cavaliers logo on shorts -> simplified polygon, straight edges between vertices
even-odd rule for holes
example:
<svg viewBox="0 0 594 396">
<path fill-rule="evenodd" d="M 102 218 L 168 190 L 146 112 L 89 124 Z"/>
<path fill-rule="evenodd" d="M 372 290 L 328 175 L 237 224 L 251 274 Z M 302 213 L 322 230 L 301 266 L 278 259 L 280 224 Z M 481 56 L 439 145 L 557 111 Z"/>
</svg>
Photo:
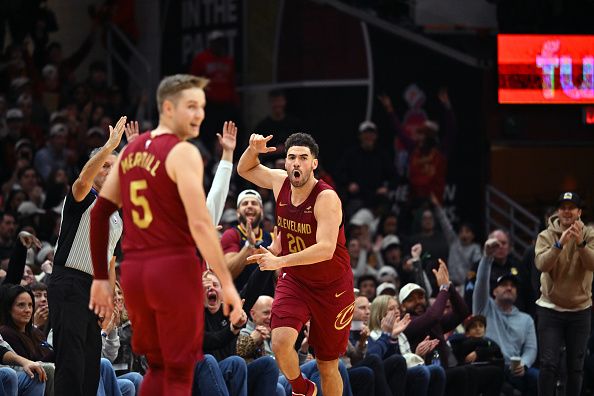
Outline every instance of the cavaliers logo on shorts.
<svg viewBox="0 0 594 396">
<path fill-rule="evenodd" d="M 347 306 L 339 312 L 336 318 L 334 326 L 336 330 L 342 330 L 351 323 L 353 316 L 355 302 L 353 302 Z"/>
</svg>

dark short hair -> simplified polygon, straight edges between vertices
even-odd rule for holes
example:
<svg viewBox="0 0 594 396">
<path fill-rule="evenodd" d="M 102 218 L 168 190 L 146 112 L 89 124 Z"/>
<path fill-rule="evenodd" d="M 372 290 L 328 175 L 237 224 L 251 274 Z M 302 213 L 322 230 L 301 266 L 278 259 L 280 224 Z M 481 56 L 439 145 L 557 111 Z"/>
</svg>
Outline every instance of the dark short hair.
<svg viewBox="0 0 594 396">
<path fill-rule="evenodd" d="M 486 328 L 487 323 L 486 322 L 486 317 L 482 315 L 474 315 L 469 317 L 463 322 L 465 330 L 465 331 L 469 331 L 471 329 L 476 326 L 477 323 L 482 323 L 485 328 Z"/>
<path fill-rule="evenodd" d="M 361 285 L 364 281 L 371 280 L 374 284 L 376 288 L 378 284 L 378 282 L 375 276 L 370 274 L 368 274 L 360 277 L 357 282 L 357 288 L 360 288 Z"/>
<path fill-rule="evenodd" d="M 285 142 L 285 148 L 288 152 L 289 148 L 295 146 L 301 146 L 309 148 L 314 158 L 318 158 L 319 154 L 319 147 L 316 142 L 314 138 L 309 134 L 305 133 L 294 133 L 288 137 Z"/>
<path fill-rule="evenodd" d="M 45 283 L 41 282 L 33 282 L 29 287 L 29 288 L 32 292 L 39 291 L 47 291 L 48 289 L 47 285 Z"/>
<path fill-rule="evenodd" d="M 32 170 L 33 170 L 36 176 L 38 176 L 36 169 L 31 165 L 28 165 L 18 170 L 17 175 L 17 179 L 20 179 L 27 171 Z"/>
</svg>

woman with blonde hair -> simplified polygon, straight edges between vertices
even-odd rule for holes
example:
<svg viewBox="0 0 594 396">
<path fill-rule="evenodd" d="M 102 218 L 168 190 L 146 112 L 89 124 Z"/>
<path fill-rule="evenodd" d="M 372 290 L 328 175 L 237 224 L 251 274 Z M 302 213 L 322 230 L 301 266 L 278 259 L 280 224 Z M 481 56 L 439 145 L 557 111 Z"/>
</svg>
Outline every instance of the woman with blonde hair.
<svg viewBox="0 0 594 396">
<path fill-rule="evenodd" d="M 385 363 L 390 359 L 397 357 L 406 359 L 407 369 L 405 384 L 405 390 L 392 388 L 392 383 L 390 383 L 393 394 L 440 396 L 444 395 L 445 383 L 445 372 L 441 366 L 437 365 L 424 366 L 423 357 L 437 346 L 436 340 L 425 339 L 417 347 L 415 353 L 411 352 L 406 337 L 403 332 L 412 320 L 409 315 L 400 316 L 400 308 L 396 298 L 386 295 L 382 295 L 375 298 L 371 305 L 370 311 L 370 321 L 369 325 L 370 335 L 368 347 L 368 353 L 377 355 L 384 360 L 386 369 L 386 378 L 392 377 L 387 369 L 391 366 Z M 406 350 L 401 354 L 401 347 Z"/>
</svg>

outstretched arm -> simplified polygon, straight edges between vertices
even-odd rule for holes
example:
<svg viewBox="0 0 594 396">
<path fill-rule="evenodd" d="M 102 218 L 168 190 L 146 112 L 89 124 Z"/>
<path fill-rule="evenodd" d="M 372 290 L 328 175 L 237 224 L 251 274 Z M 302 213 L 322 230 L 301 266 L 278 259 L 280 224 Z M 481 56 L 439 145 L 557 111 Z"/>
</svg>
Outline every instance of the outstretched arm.
<svg viewBox="0 0 594 396">
<path fill-rule="evenodd" d="M 267 143 L 272 139 L 273 135 L 265 137 L 258 134 L 251 134 L 249 141 L 249 145 L 242 155 L 237 166 L 237 170 L 240 176 L 253 183 L 261 187 L 273 190 L 275 197 L 280 189 L 286 176 L 286 172 L 278 169 L 271 169 L 261 164 L 258 157 L 262 153 L 274 152 L 277 148 L 273 147 L 266 147 Z"/>
<path fill-rule="evenodd" d="M 126 117 L 124 116 L 120 118 L 115 127 L 109 126 L 110 136 L 108 140 L 98 153 L 93 156 L 85 165 L 72 186 L 72 193 L 76 202 L 82 201 L 90 191 L 92 187 L 94 179 L 101 170 L 110 154 L 118 147 L 125 129 Z"/>
<path fill-rule="evenodd" d="M 233 153 L 236 146 L 236 142 L 237 128 L 232 121 L 224 122 L 222 135 L 216 134 L 223 150 L 222 156 L 217 168 L 214 179 L 206 200 L 206 205 L 215 225 L 219 223 L 223 212 L 226 199 L 228 194 L 230 181 L 233 168 Z"/>
</svg>

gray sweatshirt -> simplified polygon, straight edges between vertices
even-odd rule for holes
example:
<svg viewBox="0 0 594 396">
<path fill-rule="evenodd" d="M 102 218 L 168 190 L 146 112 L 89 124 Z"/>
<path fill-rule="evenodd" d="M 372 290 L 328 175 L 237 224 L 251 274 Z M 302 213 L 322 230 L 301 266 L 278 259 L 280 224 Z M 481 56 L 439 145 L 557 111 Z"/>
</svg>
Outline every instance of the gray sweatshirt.
<svg viewBox="0 0 594 396">
<path fill-rule="evenodd" d="M 510 312 L 505 312 L 501 310 L 489 293 L 489 278 L 493 261 L 492 257 L 483 256 L 479 263 L 473 299 L 473 314 L 479 314 L 485 316 L 487 321 L 486 336 L 494 340 L 500 347 L 507 366 L 511 357 L 520 356 L 522 364 L 528 368 L 532 366 L 536 358 L 537 352 L 537 342 L 535 328 L 533 320 L 529 315 L 520 311 L 514 306 Z"/>
<path fill-rule="evenodd" d="M 436 206 L 436 216 L 449 246 L 449 253 L 447 262 L 451 280 L 456 285 L 464 285 L 467 275 L 471 268 L 481 257 L 481 248 L 476 242 L 466 246 L 462 245 L 458 236 L 455 232 L 445 212 L 441 206 Z"/>
</svg>

